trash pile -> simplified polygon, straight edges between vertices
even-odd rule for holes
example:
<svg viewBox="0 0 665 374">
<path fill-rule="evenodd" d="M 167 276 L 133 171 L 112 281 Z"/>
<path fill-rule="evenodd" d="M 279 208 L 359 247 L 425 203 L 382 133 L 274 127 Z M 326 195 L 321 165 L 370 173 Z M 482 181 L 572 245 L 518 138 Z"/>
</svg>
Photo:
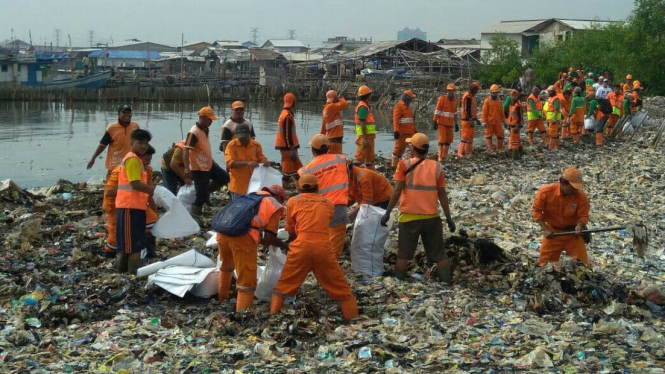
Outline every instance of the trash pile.
<svg viewBox="0 0 665 374">
<path fill-rule="evenodd" d="M 490 155 L 478 148 L 471 160 L 450 160 L 444 165 L 452 214 L 460 231 L 454 234 L 445 232 L 448 253 L 455 267 L 452 287 L 432 280 L 433 266 L 420 251 L 410 266 L 411 280 L 399 281 L 389 275 L 397 252 L 396 223 L 389 231 L 384 253 L 384 275 L 375 277 L 353 272 L 348 251 L 342 256 L 342 266 L 359 303 L 361 318 L 345 324 L 336 302 L 329 299 L 310 275 L 293 303 L 284 306 L 282 314 L 269 316 L 269 303 L 256 300 L 254 310 L 235 313 L 234 296 L 224 303 L 187 294 L 181 299 L 154 285 L 146 287 L 147 279 L 114 274 L 113 260 L 102 257 L 104 230 L 100 183 L 77 184 L 61 181 L 51 187 L 26 191 L 9 181 L 0 182 L 0 236 L 3 248 L 0 264 L 0 364 L 1 372 L 83 372 L 134 373 L 157 372 L 217 373 L 282 372 L 435 372 L 466 373 L 533 372 L 598 373 L 665 373 L 664 281 L 665 277 L 665 183 L 662 150 L 649 147 L 656 125 L 643 127 L 632 140 L 608 141 L 603 149 L 594 148 L 592 138 L 575 148 L 565 141 L 561 150 L 552 152 L 539 145 L 526 147 L 525 157 L 517 161 L 502 155 Z M 651 241 L 644 260 L 631 251 L 631 236 L 621 231 L 595 235 L 588 249 L 593 268 L 564 258 L 560 263 L 537 267 L 541 231 L 531 216 L 531 202 L 539 186 L 555 181 L 565 166 L 581 167 L 591 204 L 591 227 L 613 226 L 640 221 L 647 225 Z M 158 260 L 166 260 L 193 249 L 214 260 L 217 253 L 207 247 L 204 234 L 181 239 L 158 239 Z M 203 211 L 209 220 L 228 198 L 217 192 Z M 264 266 L 268 257 L 262 251 L 259 262 Z M 387 176 L 391 174 L 384 159 L 382 169 Z M 664 119 L 655 115 L 655 125 Z"/>
</svg>

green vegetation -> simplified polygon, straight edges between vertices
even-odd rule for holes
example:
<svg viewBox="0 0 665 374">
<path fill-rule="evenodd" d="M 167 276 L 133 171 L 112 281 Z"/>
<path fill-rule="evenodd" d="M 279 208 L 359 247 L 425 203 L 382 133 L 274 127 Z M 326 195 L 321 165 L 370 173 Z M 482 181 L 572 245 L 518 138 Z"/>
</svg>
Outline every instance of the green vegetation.
<svg viewBox="0 0 665 374">
<path fill-rule="evenodd" d="M 478 72 L 478 77 L 484 84 L 500 84 L 504 86 L 510 86 L 519 81 L 519 76 L 522 71 L 522 63 L 520 55 L 519 46 L 517 42 L 509 39 L 503 34 L 498 34 L 490 39 L 491 50 L 487 51 L 482 57 L 481 61 L 483 65 Z"/>
</svg>

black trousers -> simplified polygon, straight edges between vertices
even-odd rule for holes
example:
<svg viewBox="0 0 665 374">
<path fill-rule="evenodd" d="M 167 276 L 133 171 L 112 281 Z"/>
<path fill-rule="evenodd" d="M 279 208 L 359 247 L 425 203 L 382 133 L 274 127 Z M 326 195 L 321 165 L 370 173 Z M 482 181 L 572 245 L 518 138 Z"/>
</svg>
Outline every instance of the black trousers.
<svg viewBox="0 0 665 374">
<path fill-rule="evenodd" d="M 210 171 L 191 171 L 191 178 L 194 184 L 196 192 L 196 198 L 193 204 L 198 207 L 202 207 L 209 197 L 209 187 L 211 179 L 220 187 L 228 184 L 230 180 L 228 173 L 224 170 L 216 163 L 214 161 Z"/>
</svg>

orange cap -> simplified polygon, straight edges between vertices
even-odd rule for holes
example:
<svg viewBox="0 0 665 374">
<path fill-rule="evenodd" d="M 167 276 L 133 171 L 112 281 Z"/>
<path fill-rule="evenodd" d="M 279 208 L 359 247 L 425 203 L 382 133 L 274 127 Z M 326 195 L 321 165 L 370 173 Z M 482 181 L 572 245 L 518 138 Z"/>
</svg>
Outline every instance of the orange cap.
<svg viewBox="0 0 665 374">
<path fill-rule="evenodd" d="M 331 103 L 334 102 L 334 101 L 337 96 L 337 92 L 334 90 L 328 90 L 326 94 L 326 101 L 327 103 Z"/>
<path fill-rule="evenodd" d="M 244 103 L 241 101 L 234 101 L 232 104 L 232 110 L 238 109 L 239 108 L 243 108 L 244 110 Z"/>
<path fill-rule="evenodd" d="M 315 149 L 320 150 L 326 149 L 329 147 L 330 143 L 326 135 L 320 134 L 315 134 L 310 141 L 310 145 Z"/>
<path fill-rule="evenodd" d="M 305 190 L 309 190 L 317 186 L 318 186 L 318 181 L 316 177 L 312 174 L 304 174 L 298 179 L 298 184 L 300 188 Z"/>
<path fill-rule="evenodd" d="M 357 96 L 364 96 L 368 94 L 372 93 L 372 92 L 371 88 L 365 85 L 363 85 L 358 88 Z"/>
<path fill-rule="evenodd" d="M 641 85 L 640 81 L 636 80 L 633 83 L 633 88 L 636 89 L 641 89 Z"/>
<path fill-rule="evenodd" d="M 407 138 L 405 142 L 410 143 L 415 147 L 422 150 L 428 150 L 429 148 L 429 144 L 430 140 L 429 140 L 428 136 L 423 133 L 415 133 L 411 138 Z"/>
<path fill-rule="evenodd" d="M 274 196 L 279 197 L 283 200 L 282 201 L 286 200 L 286 192 L 283 186 L 277 185 L 273 185 L 262 188 L 262 191 L 266 191 L 270 193 Z"/>
<path fill-rule="evenodd" d="M 416 98 L 416 94 L 411 91 L 413 90 L 405 90 L 403 93 L 408 96 L 412 98 Z"/>
<path fill-rule="evenodd" d="M 626 77 L 626 79 L 632 80 L 633 78 L 632 74 L 628 74 Z"/>
<path fill-rule="evenodd" d="M 582 173 L 579 169 L 570 167 L 566 169 L 563 174 L 562 178 L 570 183 L 575 189 L 580 190 L 584 188 L 583 184 Z"/>
<path fill-rule="evenodd" d="M 296 98 L 294 94 L 292 93 L 286 93 L 284 97 L 284 108 L 291 108 L 294 104 L 296 100 Z"/>
<path fill-rule="evenodd" d="M 476 81 L 474 81 L 471 85 L 471 86 L 476 88 L 479 89 L 481 88 L 480 83 Z"/>
<path fill-rule="evenodd" d="M 206 117 L 212 120 L 217 120 L 217 117 L 215 116 L 213 111 L 211 107 L 204 107 L 199 110 L 198 115 L 201 117 Z"/>
<path fill-rule="evenodd" d="M 456 86 L 453 83 L 449 83 L 446 88 L 449 91 L 454 91 L 456 90 Z"/>
</svg>

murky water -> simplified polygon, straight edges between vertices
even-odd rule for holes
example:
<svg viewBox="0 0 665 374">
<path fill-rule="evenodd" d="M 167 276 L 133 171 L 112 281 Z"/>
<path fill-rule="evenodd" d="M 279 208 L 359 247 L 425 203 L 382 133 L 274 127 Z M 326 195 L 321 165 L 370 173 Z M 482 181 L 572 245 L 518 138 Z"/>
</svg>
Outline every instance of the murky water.
<svg viewBox="0 0 665 374">
<path fill-rule="evenodd" d="M 10 177 L 22 187 L 50 185 L 61 178 L 76 182 L 88 181 L 92 177 L 105 177 L 104 161 L 106 150 L 90 170 L 86 170 L 87 163 L 103 135 L 105 127 L 117 119 L 117 104 L 81 103 L 54 103 L 34 102 L 22 103 L 0 102 L 0 181 Z M 151 143 L 157 151 L 152 163 L 153 168 L 159 169 L 161 156 L 173 142 L 182 139 L 198 118 L 197 111 L 205 103 L 138 103 L 133 106 L 133 120 L 152 133 L 154 139 Z M 274 149 L 275 129 L 280 110 L 280 103 L 267 103 L 255 104 L 247 103 L 246 116 L 253 121 L 258 141 L 262 143 L 266 156 L 273 161 L 279 161 L 279 153 Z M 296 107 L 296 122 L 301 145 L 300 156 L 304 163 L 312 158 L 308 140 L 320 131 L 322 105 L 304 104 Z M 392 114 L 390 110 L 376 111 L 377 131 L 376 149 L 378 154 L 389 156 L 393 146 Z M 229 102 L 212 105 L 219 119 L 212 124 L 211 131 L 215 160 L 224 167 L 223 155 L 218 149 L 222 123 L 231 115 Z M 353 122 L 353 108 L 344 111 L 345 127 L 344 153 L 352 157 L 355 151 L 355 132 Z M 435 148 L 436 134 L 431 128 L 429 115 L 417 119 L 419 131 L 427 132 Z M 456 144 L 460 134 L 455 134 Z"/>
</svg>

